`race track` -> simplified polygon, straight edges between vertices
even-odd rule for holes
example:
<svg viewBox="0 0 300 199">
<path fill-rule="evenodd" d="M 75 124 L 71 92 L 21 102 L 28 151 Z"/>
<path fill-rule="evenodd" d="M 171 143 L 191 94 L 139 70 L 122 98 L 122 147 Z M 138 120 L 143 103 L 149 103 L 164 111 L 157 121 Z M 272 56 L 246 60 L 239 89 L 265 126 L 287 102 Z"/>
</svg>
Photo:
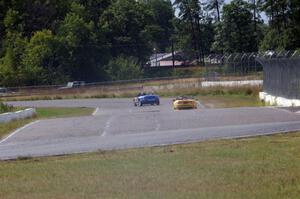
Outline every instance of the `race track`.
<svg viewBox="0 0 300 199">
<path fill-rule="evenodd" d="M 7 138 L 0 141 L 0 159 L 11 159 L 23 156 L 44 156 L 68 154 L 74 153 L 89 152 L 100 150 L 109 150 L 130 148 L 195 142 L 212 139 L 242 137 L 262 135 L 300 130 L 300 116 L 299 114 L 276 108 L 242 108 L 220 109 L 205 109 L 174 111 L 171 105 L 173 100 L 169 99 L 161 99 L 161 106 L 156 106 L 134 107 L 131 99 L 88 99 L 86 100 L 67 100 L 45 101 L 19 102 L 11 102 L 10 104 L 17 106 L 36 107 L 91 107 L 98 108 L 94 115 L 85 117 L 42 120 L 31 124 L 15 132 Z"/>
</svg>

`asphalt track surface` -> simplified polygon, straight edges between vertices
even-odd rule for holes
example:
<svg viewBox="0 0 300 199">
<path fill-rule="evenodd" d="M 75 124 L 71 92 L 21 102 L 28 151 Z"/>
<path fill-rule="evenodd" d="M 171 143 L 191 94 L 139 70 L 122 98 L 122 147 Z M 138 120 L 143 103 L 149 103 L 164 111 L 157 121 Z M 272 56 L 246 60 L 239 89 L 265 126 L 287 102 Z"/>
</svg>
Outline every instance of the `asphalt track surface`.
<svg viewBox="0 0 300 199">
<path fill-rule="evenodd" d="M 98 110 L 91 116 L 72 118 L 66 118 L 43 120 L 32 123 L 16 131 L 8 137 L 0 141 L 0 159 L 13 159 L 18 157 L 31 156 L 45 156 L 69 154 L 95 151 L 102 150 L 110 150 L 164 145 L 195 142 L 214 139 L 222 139 L 263 135 L 300 130 L 300 114 L 281 109 L 264 107 L 244 108 L 210 109 L 200 108 L 196 110 L 188 110 L 174 111 L 172 108 L 172 99 L 161 99 L 161 106 L 154 106 L 134 107 L 131 99 L 90 99 L 86 100 L 68 100 L 46 101 L 16 102 L 9 103 L 16 106 L 35 107 L 92 107 Z"/>
</svg>

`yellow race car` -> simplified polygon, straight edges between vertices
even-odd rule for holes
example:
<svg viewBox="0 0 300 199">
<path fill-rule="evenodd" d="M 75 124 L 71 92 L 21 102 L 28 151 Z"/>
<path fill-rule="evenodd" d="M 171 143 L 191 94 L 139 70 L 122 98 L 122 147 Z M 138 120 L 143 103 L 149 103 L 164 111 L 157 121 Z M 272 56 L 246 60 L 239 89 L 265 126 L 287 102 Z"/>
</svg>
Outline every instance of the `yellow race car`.
<svg viewBox="0 0 300 199">
<path fill-rule="evenodd" d="M 197 109 L 197 105 L 198 105 L 197 101 L 191 98 L 186 97 L 182 96 L 184 97 L 177 97 L 177 98 L 173 100 L 173 106 L 174 110 L 185 109 Z"/>
</svg>

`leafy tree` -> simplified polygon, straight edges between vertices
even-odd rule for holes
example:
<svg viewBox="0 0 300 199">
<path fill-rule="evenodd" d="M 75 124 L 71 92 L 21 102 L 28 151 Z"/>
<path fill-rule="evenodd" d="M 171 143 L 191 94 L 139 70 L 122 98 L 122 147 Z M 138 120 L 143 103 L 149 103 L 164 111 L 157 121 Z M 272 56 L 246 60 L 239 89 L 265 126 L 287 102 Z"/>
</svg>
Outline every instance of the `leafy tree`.
<svg viewBox="0 0 300 199">
<path fill-rule="evenodd" d="M 67 78 L 64 75 L 59 63 L 59 54 L 58 56 L 59 51 L 58 49 L 60 45 L 59 42 L 50 30 L 45 30 L 41 31 L 37 31 L 30 40 L 28 45 L 23 56 L 21 72 L 21 76 L 23 81 L 26 85 L 51 84 L 55 84 L 64 82 Z"/>
<path fill-rule="evenodd" d="M 21 33 L 23 31 L 22 18 L 22 17 L 18 11 L 11 9 L 9 9 L 6 13 L 6 15 L 3 21 L 4 23 L 6 32 L 16 32 Z"/>
<path fill-rule="evenodd" d="M 220 16 L 221 11 L 221 7 L 224 3 L 224 0 L 207 0 L 207 2 L 205 2 L 205 5 L 204 9 L 209 12 L 210 15 L 212 15 L 215 21 L 220 22 L 221 18 L 221 14 Z"/>
<path fill-rule="evenodd" d="M 230 4 L 224 5 L 223 10 L 222 21 L 217 27 L 216 32 L 215 41 L 213 45 L 213 50 L 219 52 L 223 50 L 230 53 L 237 52 L 252 52 L 257 50 L 254 40 L 255 36 L 253 27 L 252 22 L 253 17 L 249 7 L 249 4 L 241 0 L 233 0 Z"/>
<path fill-rule="evenodd" d="M 21 13 L 22 13 L 22 18 L 23 22 L 22 23 L 24 27 L 23 35 L 29 38 L 36 32 L 44 29 L 48 29 L 54 31 L 57 29 L 59 21 L 63 20 L 69 8 L 70 0 L 50 0 L 52 1 L 44 0 L 15 0 L 12 7 Z"/>
<path fill-rule="evenodd" d="M 22 26 L 20 26 L 19 22 L 21 18 L 18 12 L 14 10 L 10 9 L 7 12 L 5 17 L 3 21 L 5 28 L 5 36 L 3 44 L 4 49 L 3 56 L 0 60 L 0 83 L 7 86 L 10 85 L 17 85 L 20 83 L 19 72 L 19 68 L 21 64 L 22 56 L 25 50 L 27 43 L 26 39 L 24 39 L 19 31 L 22 31 Z"/>
<path fill-rule="evenodd" d="M 130 57 L 128 58 L 122 55 L 110 61 L 106 66 L 106 71 L 111 80 L 122 80 L 137 79 L 142 77 L 143 72 L 138 64 L 138 60 L 136 58 Z"/>
<path fill-rule="evenodd" d="M 99 22 L 101 16 L 104 12 L 111 4 L 113 0 L 78 0 L 78 3 L 85 7 L 86 11 L 85 9 L 86 17 L 95 23 L 93 24 L 97 26 Z"/>
<path fill-rule="evenodd" d="M 159 51 L 166 51 L 168 47 L 172 46 L 171 45 L 171 37 L 174 32 L 174 27 L 172 22 L 175 17 L 174 11 L 172 7 L 172 4 L 170 0 L 146 0 L 145 2 L 149 9 L 153 18 L 153 22 L 152 22 L 146 26 L 146 32 L 149 33 L 149 40 L 151 40 L 151 42 L 155 43 L 155 48 Z"/>
<path fill-rule="evenodd" d="M 192 46 L 196 59 L 204 64 L 204 50 L 202 33 L 201 28 L 202 30 L 201 24 L 204 20 L 203 12 L 200 1 L 196 0 L 174 0 L 174 4 L 179 10 L 179 17 L 182 21 L 181 25 L 185 31 L 183 31 L 189 34 L 189 35 Z"/>
<path fill-rule="evenodd" d="M 173 2 L 179 11 L 179 19 L 174 22 L 175 23 L 177 35 L 175 37 L 178 45 L 180 49 L 186 51 L 191 58 L 195 58 L 200 62 L 204 63 L 204 54 L 210 52 L 211 45 L 213 38 L 214 33 L 213 30 L 213 26 L 212 21 L 210 17 L 204 15 L 203 5 L 204 1 L 202 2 L 195 0 L 177 0 Z"/>
<path fill-rule="evenodd" d="M 263 0 L 261 8 L 266 13 L 270 20 L 269 23 L 269 28 L 264 39 L 261 44 L 260 48 L 263 50 L 272 50 L 281 49 L 292 50 L 300 47 L 300 26 L 299 22 L 300 18 L 300 0 L 293 0 L 289 1 L 285 0 Z"/>
<path fill-rule="evenodd" d="M 7 3 L 7 1 L 5 0 L 0 0 L 0 57 L 2 57 L 3 53 L 3 42 L 6 32 L 5 30 L 4 19 L 6 15 L 7 10 L 9 9 Z"/>
<path fill-rule="evenodd" d="M 288 21 L 288 17 L 290 9 L 289 1 L 285 0 L 262 0 L 262 4 L 261 6 L 263 11 L 265 11 L 267 15 L 270 19 L 270 24 L 275 27 L 279 30 L 286 27 Z"/>
<path fill-rule="evenodd" d="M 260 50 L 264 51 L 269 50 L 292 50 L 297 49 L 300 45 L 300 39 L 298 35 L 300 34 L 300 30 L 299 27 L 289 26 L 286 29 L 281 32 L 279 32 L 275 29 L 269 27 L 269 28 L 266 32 L 265 36 L 263 40 L 260 44 Z"/>
<path fill-rule="evenodd" d="M 261 17 L 261 13 L 262 1 L 265 1 L 263 0 L 249 0 L 250 9 L 252 10 L 253 19 L 254 37 L 255 49 L 258 49 L 260 43 L 263 37 L 263 29 L 265 28 L 264 23 Z"/>
<path fill-rule="evenodd" d="M 151 24 L 152 18 L 151 12 L 147 8 L 145 4 L 141 2 L 133 0 L 116 0 L 103 14 L 100 21 L 100 27 L 104 32 L 105 38 L 107 38 L 111 46 L 111 54 L 114 58 L 121 54 L 137 57 L 140 60 L 146 60 L 151 52 L 151 46 L 147 40 L 149 37 L 149 29 L 146 28 L 147 25 Z"/>
<path fill-rule="evenodd" d="M 68 75 L 71 79 L 76 80 L 95 81 L 101 79 L 103 75 L 103 70 L 101 73 L 101 69 L 100 65 L 106 62 L 106 54 L 105 49 L 97 45 L 97 36 L 94 30 L 94 25 L 92 21 L 86 22 L 80 14 L 85 12 L 85 8 L 83 6 L 73 3 L 71 12 L 67 14 L 65 18 L 61 24 L 59 28 L 58 35 L 59 40 L 62 44 L 64 49 L 62 50 L 63 58 L 60 60 L 63 67 Z M 78 14 L 78 9 L 81 10 Z"/>
<path fill-rule="evenodd" d="M 21 81 L 19 74 L 20 66 L 21 66 L 22 56 L 25 50 L 27 44 L 26 40 L 22 38 L 21 34 L 17 33 L 13 33 L 9 32 L 6 36 L 5 45 L 5 50 L 4 55 L 5 56 L 0 59 L 0 84 L 1 84 L 5 86 L 16 86 L 22 84 Z"/>
</svg>

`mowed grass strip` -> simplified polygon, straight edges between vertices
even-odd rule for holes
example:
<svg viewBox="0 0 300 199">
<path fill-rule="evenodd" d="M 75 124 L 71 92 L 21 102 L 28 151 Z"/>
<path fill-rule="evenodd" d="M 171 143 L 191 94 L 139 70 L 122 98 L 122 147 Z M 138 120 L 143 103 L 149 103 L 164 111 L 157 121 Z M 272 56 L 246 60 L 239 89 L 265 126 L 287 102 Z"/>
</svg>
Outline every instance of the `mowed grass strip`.
<svg viewBox="0 0 300 199">
<path fill-rule="evenodd" d="M 94 110 L 93 108 L 37 108 L 37 115 L 35 118 L 20 120 L 14 121 L 7 123 L 4 124 L 0 124 L 0 139 L 4 137 L 4 136 L 21 127 L 35 120 L 42 119 L 54 118 L 65 117 L 74 117 L 91 115 Z"/>
<path fill-rule="evenodd" d="M 17 129 L 35 120 L 33 119 L 25 119 L 23 120 L 18 120 L 7 123 L 1 123 L 0 126 L 0 140 L 7 135 Z"/>
<path fill-rule="evenodd" d="M 261 90 L 261 86 L 246 86 L 244 87 L 233 87 L 229 88 L 221 87 L 217 87 L 198 89 L 184 89 L 171 92 L 159 93 L 160 95 L 165 97 L 185 95 L 190 96 L 200 101 L 201 104 L 208 108 L 224 108 L 245 107 L 249 107 L 266 106 L 266 104 L 259 99 L 258 95 Z"/>
<path fill-rule="evenodd" d="M 232 96 L 227 95 L 223 96 L 218 96 L 212 95 L 210 96 L 199 96 L 195 97 L 206 107 L 209 108 L 225 108 L 244 107 L 253 107 L 266 106 L 266 104 L 260 100 L 259 99 L 257 96 L 249 95 L 248 96 L 244 95 L 230 95 Z"/>
<path fill-rule="evenodd" d="M 40 119 L 50 118 L 67 117 L 75 117 L 91 115 L 95 109 L 93 108 L 87 108 L 83 107 L 75 108 L 66 108 L 54 107 L 50 107 L 48 108 L 37 108 L 37 117 Z"/>
<path fill-rule="evenodd" d="M 75 199 L 87 198 L 91 199 L 96 198 L 178 198 L 246 199 L 261 198 L 268 199 L 299 198 L 300 192 L 300 133 L 290 133 L 277 135 L 251 138 L 203 142 L 200 143 L 119 151 L 105 152 L 59 157 L 41 158 L 35 159 L 0 162 L 0 198 L 10 199 L 25 198 L 35 199 L 48 198 L 70 198 Z"/>
</svg>

